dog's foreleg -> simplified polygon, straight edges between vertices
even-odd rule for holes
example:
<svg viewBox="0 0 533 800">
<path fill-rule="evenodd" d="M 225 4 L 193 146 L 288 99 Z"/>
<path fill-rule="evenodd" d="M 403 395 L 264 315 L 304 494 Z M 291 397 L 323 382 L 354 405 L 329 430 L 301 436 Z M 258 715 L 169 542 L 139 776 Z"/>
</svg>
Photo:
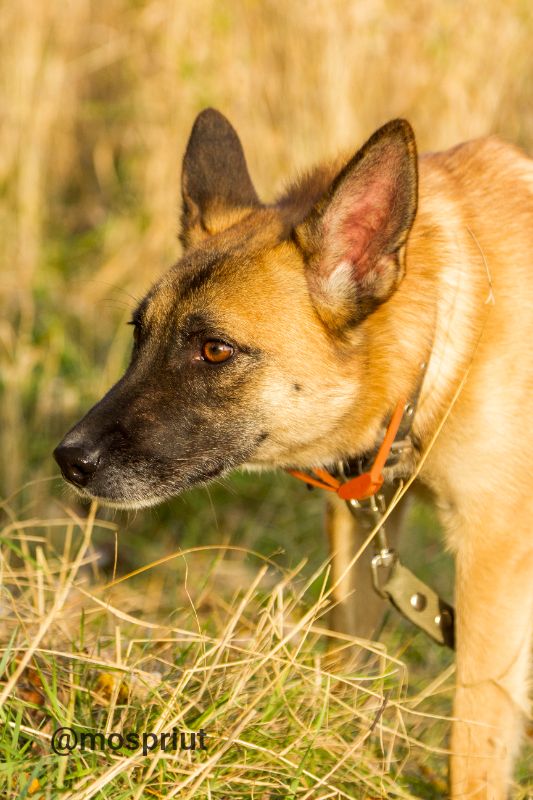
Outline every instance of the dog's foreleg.
<svg viewBox="0 0 533 800">
<path fill-rule="evenodd" d="M 518 520 L 511 520 L 508 532 L 497 537 L 491 531 L 491 520 L 475 532 L 465 532 L 457 553 L 456 608 L 457 683 L 451 744 L 452 753 L 451 762 L 452 797 L 476 800 L 501 800 L 507 796 L 507 787 L 520 738 L 523 716 L 527 711 L 527 677 L 530 652 L 533 600 L 533 544 L 529 532 L 520 538 L 514 535 Z"/>
</svg>

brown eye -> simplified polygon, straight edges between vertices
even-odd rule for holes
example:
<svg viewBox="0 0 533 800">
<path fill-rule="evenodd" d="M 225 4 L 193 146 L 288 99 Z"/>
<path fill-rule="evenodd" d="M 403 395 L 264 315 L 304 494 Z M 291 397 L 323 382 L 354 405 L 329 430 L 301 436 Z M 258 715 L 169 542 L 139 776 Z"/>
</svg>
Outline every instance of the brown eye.
<svg viewBox="0 0 533 800">
<path fill-rule="evenodd" d="M 234 352 L 234 348 L 226 343 L 219 340 L 212 340 L 204 343 L 202 347 L 201 354 L 204 361 L 215 364 L 224 362 L 230 359 Z"/>
</svg>

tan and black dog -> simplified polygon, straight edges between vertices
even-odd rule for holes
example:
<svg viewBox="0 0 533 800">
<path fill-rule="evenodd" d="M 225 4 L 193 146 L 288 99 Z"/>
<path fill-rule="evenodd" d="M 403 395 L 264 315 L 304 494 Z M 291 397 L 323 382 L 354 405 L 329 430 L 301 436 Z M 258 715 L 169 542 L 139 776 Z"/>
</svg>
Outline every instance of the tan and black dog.
<svg viewBox="0 0 533 800">
<path fill-rule="evenodd" d="M 54 453 L 65 477 L 86 496 L 120 507 L 148 506 L 239 466 L 301 468 L 326 466 L 373 450 L 383 435 L 384 424 L 401 397 L 410 397 L 420 379 L 420 363 L 428 362 L 412 431 L 417 456 L 424 453 L 446 414 L 462 380 L 464 386 L 424 462 L 418 479 L 433 492 L 456 562 L 457 683 L 452 741 L 452 797 L 504 799 L 528 704 L 526 690 L 533 608 L 533 163 L 516 148 L 493 138 L 466 143 L 446 152 L 417 157 L 413 131 L 400 119 L 383 126 L 351 159 L 319 167 L 295 183 L 274 205 L 262 205 L 252 185 L 239 139 L 226 118 L 208 109 L 195 122 L 183 163 L 182 257 L 150 291 L 133 316 L 135 344 L 128 372 L 68 434 Z M 336 500 L 329 515 L 331 542 L 342 566 L 358 538 L 346 508 Z M 344 621 L 352 631 L 363 627 L 348 613 Z"/>
</svg>

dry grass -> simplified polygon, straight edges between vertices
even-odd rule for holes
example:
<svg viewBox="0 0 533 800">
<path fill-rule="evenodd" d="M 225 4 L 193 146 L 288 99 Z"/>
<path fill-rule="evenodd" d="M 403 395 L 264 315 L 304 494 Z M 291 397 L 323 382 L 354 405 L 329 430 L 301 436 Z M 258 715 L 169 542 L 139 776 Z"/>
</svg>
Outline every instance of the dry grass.
<svg viewBox="0 0 533 800">
<path fill-rule="evenodd" d="M 257 484 L 238 477 L 235 496 L 214 488 L 215 524 L 206 495 L 193 495 L 163 511 L 128 522 L 78 519 L 75 511 L 58 510 L 50 449 L 69 424 L 117 377 L 131 347 L 125 324 L 135 299 L 176 256 L 180 159 L 194 115 L 207 104 L 224 110 L 241 134 L 259 192 L 269 200 L 290 173 L 341 148 L 354 148 L 383 121 L 401 114 L 413 123 L 422 149 L 434 149 L 492 131 L 533 148 L 533 9 L 528 0 L 401 3 L 397 0 L 308 0 L 290 4 L 275 0 L 144 0 L 71 1 L 22 0 L 3 4 L 0 20 L 0 239 L 2 243 L 0 289 L 0 471 L 2 570 L 0 665 L 2 698 L 1 797 L 56 796 L 63 786 L 67 797 L 257 797 L 443 797 L 445 723 L 437 718 L 449 709 L 449 670 L 431 645 L 408 649 L 410 691 L 404 665 L 381 649 L 375 656 L 349 642 L 350 659 L 342 665 L 324 654 L 323 611 L 325 573 L 303 566 L 291 572 L 229 549 L 183 554 L 113 586 L 100 571 L 101 541 L 128 524 L 118 550 L 119 569 L 153 561 L 176 548 L 170 541 L 177 526 L 183 548 L 197 541 L 237 541 L 269 554 L 281 546 L 307 552 L 320 520 L 316 497 L 301 504 L 302 491 L 277 478 Z M 68 759 L 52 756 L 47 740 L 55 726 L 68 724 L 117 730 L 204 726 L 212 738 L 209 753 L 172 759 L 155 752 L 147 755 L 75 753 Z M 515 797 L 528 797 L 531 771 L 521 765 Z M 398 652 L 399 638 L 388 632 L 389 652 Z"/>
<path fill-rule="evenodd" d="M 106 583 L 97 571 L 97 555 L 90 546 L 95 506 L 85 523 L 72 515 L 47 522 L 11 523 L 1 532 L 4 549 L 2 618 L 10 625 L 11 639 L 0 651 L 2 667 L 3 751 L 8 757 L 0 773 L 3 798 L 21 797 L 25 789 L 40 797 L 62 789 L 65 798 L 216 797 L 309 798 L 414 797 L 409 788 L 416 779 L 401 774 L 413 752 L 427 783 L 439 797 L 443 780 L 426 765 L 430 754 L 445 754 L 444 747 L 426 744 L 429 721 L 419 706 L 425 697 L 407 697 L 407 672 L 403 663 L 387 654 L 383 645 L 366 645 L 339 635 L 326 653 L 323 614 L 328 604 L 327 569 L 304 580 L 299 567 L 289 573 L 263 558 L 253 558 L 242 589 L 220 589 L 219 577 L 229 553 L 220 548 L 180 551 L 159 564 L 148 565 L 142 577 L 131 575 Z M 49 743 L 54 730 L 63 725 L 78 731 L 122 732 L 207 731 L 207 751 L 190 753 L 109 751 L 75 749 L 68 759 L 52 754 Z M 316 579 L 321 587 L 317 602 L 307 603 L 309 588 Z M 449 682 L 449 669 L 429 688 L 430 695 Z M 430 724 L 443 726 L 433 714 Z"/>
</svg>

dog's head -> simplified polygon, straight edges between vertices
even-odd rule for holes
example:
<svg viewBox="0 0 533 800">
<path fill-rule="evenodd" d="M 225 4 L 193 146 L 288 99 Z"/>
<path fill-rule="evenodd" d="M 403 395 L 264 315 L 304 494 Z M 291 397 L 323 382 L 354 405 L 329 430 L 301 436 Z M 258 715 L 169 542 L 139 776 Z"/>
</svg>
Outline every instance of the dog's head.
<svg viewBox="0 0 533 800">
<path fill-rule="evenodd" d="M 417 171 L 414 138 L 408 123 L 396 120 L 382 127 L 347 163 L 319 168 L 298 181 L 274 205 L 260 203 L 250 179 L 240 141 L 228 121 L 215 110 L 206 110 L 196 119 L 184 158 L 182 180 L 183 206 L 181 238 L 185 254 L 148 293 L 133 315 L 134 346 L 130 365 L 122 378 L 65 437 L 54 453 L 65 478 L 85 495 L 114 505 L 128 507 L 150 505 L 243 464 L 306 467 L 346 456 L 341 422 L 349 418 L 363 429 L 363 417 L 357 418 L 357 408 L 362 409 L 368 365 L 369 329 L 366 323 L 394 293 L 403 276 L 405 244 L 417 210 Z"/>
</svg>

